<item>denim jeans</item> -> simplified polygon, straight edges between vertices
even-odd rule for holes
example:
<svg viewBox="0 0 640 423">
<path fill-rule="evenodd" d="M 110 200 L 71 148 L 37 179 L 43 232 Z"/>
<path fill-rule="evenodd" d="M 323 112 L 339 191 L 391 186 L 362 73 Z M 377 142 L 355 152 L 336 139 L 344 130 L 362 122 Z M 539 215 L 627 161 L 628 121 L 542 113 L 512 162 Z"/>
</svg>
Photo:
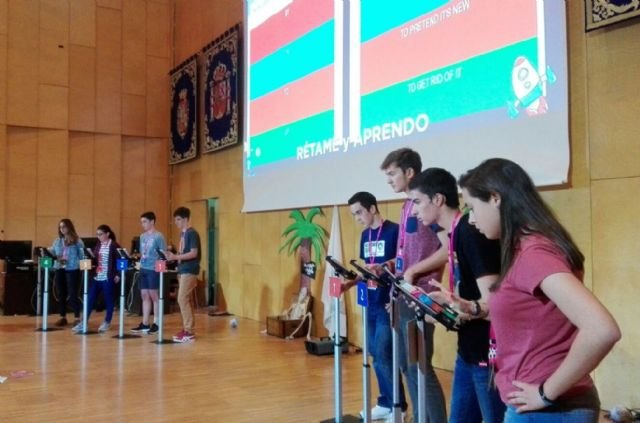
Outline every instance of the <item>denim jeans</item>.
<svg viewBox="0 0 640 423">
<path fill-rule="evenodd" d="M 467 363 L 458 355 L 456 360 L 453 378 L 450 416 L 449 423 L 503 423 L 505 407 L 496 388 L 491 386 L 490 377 L 490 368 Z"/>
<path fill-rule="evenodd" d="M 534 412 L 518 414 L 513 406 L 508 406 L 505 417 L 504 423 L 597 423 L 599 420 L 599 411 L 595 409 L 581 408 L 559 412 L 545 412 L 544 409 Z"/>
<path fill-rule="evenodd" d="M 440 383 L 432 366 L 434 325 L 424 322 L 424 328 L 425 362 L 426 408 L 425 412 L 426 418 L 426 423 L 446 423 L 447 419 L 446 414 L 446 407 L 444 394 Z M 408 346 L 407 323 L 415 318 L 415 312 L 400 298 L 397 303 L 399 310 L 399 361 L 401 370 L 405 376 L 407 385 L 411 400 L 413 412 L 413 422 L 420 423 L 418 405 L 419 401 L 418 394 L 418 374 L 417 363 L 411 364 L 408 363 Z"/>
<path fill-rule="evenodd" d="M 114 308 L 114 301 L 113 292 L 114 284 L 112 280 L 98 281 L 94 279 L 92 284 L 89 289 L 88 297 L 87 316 L 87 322 L 94 307 L 96 298 L 100 291 L 102 291 L 105 303 L 106 312 L 104 322 L 110 323 L 112 319 Z"/>
<path fill-rule="evenodd" d="M 377 304 L 370 304 L 367 311 L 368 315 L 368 336 L 367 343 L 368 351 L 373 359 L 373 366 L 377 380 L 380 394 L 377 401 L 377 405 L 387 408 L 393 408 L 393 388 L 392 335 L 390 323 L 390 317 L 383 305 Z M 407 410 L 407 404 L 403 385 L 400 380 L 399 402 L 402 411 Z"/>
</svg>

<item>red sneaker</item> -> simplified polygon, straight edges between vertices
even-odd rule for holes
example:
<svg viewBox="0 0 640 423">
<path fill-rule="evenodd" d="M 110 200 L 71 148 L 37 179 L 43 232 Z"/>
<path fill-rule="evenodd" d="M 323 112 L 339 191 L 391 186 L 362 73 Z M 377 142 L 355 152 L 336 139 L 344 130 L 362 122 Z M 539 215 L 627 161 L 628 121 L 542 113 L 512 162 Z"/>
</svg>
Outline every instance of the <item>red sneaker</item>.
<svg viewBox="0 0 640 423">
<path fill-rule="evenodd" d="M 191 342 L 195 340 L 195 336 L 192 333 L 182 330 L 172 338 L 174 342 L 182 343 Z"/>
</svg>

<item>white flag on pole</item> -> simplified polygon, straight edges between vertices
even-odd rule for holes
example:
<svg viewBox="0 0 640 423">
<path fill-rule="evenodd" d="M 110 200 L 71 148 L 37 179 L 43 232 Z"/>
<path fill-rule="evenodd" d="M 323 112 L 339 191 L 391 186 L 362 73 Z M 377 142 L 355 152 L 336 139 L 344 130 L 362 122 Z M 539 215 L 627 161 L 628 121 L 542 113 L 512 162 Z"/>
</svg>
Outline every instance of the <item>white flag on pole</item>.
<svg viewBox="0 0 640 423">
<path fill-rule="evenodd" d="M 329 295 L 330 285 L 330 277 L 334 276 L 334 268 L 328 263 L 326 263 L 322 291 L 322 301 L 324 305 L 324 318 L 323 323 L 332 338 L 335 332 L 334 313 L 334 298 Z M 334 206 L 329 240 L 328 244 L 327 255 L 331 256 L 342 263 L 342 253 L 341 234 L 339 212 L 338 207 Z M 344 301 L 340 301 L 340 337 L 347 337 L 346 312 Z"/>
</svg>

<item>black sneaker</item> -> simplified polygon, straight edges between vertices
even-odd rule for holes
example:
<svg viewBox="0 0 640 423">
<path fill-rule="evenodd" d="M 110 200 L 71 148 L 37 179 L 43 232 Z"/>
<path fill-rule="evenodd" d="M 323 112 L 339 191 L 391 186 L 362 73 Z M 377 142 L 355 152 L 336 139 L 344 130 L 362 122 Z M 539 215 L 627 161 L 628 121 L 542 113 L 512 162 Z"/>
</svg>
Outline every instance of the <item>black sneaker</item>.
<svg viewBox="0 0 640 423">
<path fill-rule="evenodd" d="M 151 329 L 149 325 L 146 325 L 142 323 L 141 323 L 136 327 L 131 329 L 131 332 L 136 333 L 148 333 L 150 330 Z"/>
<path fill-rule="evenodd" d="M 149 333 L 157 333 L 159 329 L 158 325 L 157 325 L 154 323 L 150 326 Z"/>
</svg>

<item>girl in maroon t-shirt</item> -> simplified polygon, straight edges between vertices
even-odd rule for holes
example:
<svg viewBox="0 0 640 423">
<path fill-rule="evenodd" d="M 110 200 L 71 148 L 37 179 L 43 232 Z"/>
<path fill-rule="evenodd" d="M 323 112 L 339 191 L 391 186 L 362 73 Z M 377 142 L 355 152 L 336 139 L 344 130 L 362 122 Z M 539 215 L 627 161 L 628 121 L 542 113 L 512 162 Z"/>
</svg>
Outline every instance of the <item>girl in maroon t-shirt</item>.
<svg viewBox="0 0 640 423">
<path fill-rule="evenodd" d="M 541 198 L 528 174 L 517 164 L 505 159 L 489 159 L 459 178 L 463 197 L 471 211 L 470 220 L 488 239 L 501 239 L 501 275 L 493 287 L 489 305 L 492 324 L 497 339 L 496 381 L 502 398 L 508 405 L 504 423 L 541 421 L 548 422 L 597 422 L 599 411 L 598 395 L 589 374 L 606 355 L 621 336 L 617 323 L 606 309 L 582 283 L 584 256 Z"/>
</svg>

